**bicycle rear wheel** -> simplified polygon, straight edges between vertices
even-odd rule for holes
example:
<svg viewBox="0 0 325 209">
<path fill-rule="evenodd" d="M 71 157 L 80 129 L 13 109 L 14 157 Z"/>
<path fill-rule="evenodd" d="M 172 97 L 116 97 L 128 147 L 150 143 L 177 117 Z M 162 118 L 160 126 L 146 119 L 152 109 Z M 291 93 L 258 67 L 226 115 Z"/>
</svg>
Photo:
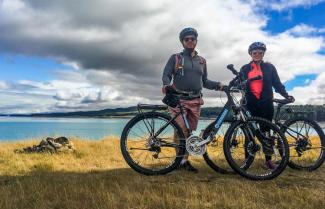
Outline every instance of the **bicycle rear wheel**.
<svg viewBox="0 0 325 209">
<path fill-rule="evenodd" d="M 235 121 L 228 130 L 225 137 L 224 144 L 224 150 L 225 156 L 229 164 L 236 172 L 242 176 L 252 180 L 267 180 L 275 178 L 282 173 L 288 163 L 289 155 L 289 151 L 288 144 L 284 135 L 279 129 L 279 128 L 270 122 L 261 118 L 253 117 L 245 121 Z M 270 167 L 271 163 L 278 163 L 274 167 Z M 249 132 L 249 138 L 245 136 L 245 132 Z"/>
<path fill-rule="evenodd" d="M 123 131 L 121 137 L 120 145 L 123 157 L 131 168 L 142 174 L 149 175 L 159 175 L 167 173 L 178 167 L 185 153 L 185 142 L 184 135 L 181 129 L 175 121 L 171 121 L 171 118 L 169 115 L 157 112 L 148 112 L 146 113 L 142 113 L 137 115 L 128 122 Z M 166 126 L 158 136 L 154 136 L 160 128 L 164 126 L 165 124 Z M 170 120 L 171 122 L 168 125 L 167 124 Z"/>
<path fill-rule="evenodd" d="M 285 134 L 289 144 L 290 152 L 289 167 L 299 170 L 306 170 L 311 171 L 315 170 L 320 167 L 323 163 L 325 159 L 325 138 L 324 133 L 319 125 L 314 121 L 307 118 L 300 117 L 298 118 L 294 118 L 285 122 L 282 126 L 282 129 Z"/>
</svg>

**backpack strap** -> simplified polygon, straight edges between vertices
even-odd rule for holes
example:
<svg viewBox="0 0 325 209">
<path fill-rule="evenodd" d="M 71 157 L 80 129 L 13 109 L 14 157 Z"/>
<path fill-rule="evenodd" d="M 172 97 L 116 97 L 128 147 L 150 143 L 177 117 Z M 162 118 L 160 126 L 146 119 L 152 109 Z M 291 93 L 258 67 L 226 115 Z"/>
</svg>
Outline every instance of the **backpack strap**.
<svg viewBox="0 0 325 209">
<path fill-rule="evenodd" d="M 175 65 L 173 75 L 175 76 L 178 71 L 181 70 L 182 70 L 182 76 L 184 72 L 183 69 L 184 63 L 184 59 L 181 53 L 177 53 L 176 55 L 175 53 Z"/>
<path fill-rule="evenodd" d="M 200 64 L 205 65 L 206 64 L 206 60 L 202 57 L 198 55 L 196 56 L 198 56 L 200 60 Z"/>
<path fill-rule="evenodd" d="M 175 53 L 175 65 L 173 75 L 174 77 L 178 71 L 181 70 L 181 74 L 184 75 L 184 68 L 183 70 L 184 64 L 184 58 L 182 54 L 181 53 L 177 53 L 176 55 Z M 202 57 L 198 55 L 198 56 L 200 60 L 200 64 L 204 65 L 206 64 L 206 60 Z"/>
</svg>

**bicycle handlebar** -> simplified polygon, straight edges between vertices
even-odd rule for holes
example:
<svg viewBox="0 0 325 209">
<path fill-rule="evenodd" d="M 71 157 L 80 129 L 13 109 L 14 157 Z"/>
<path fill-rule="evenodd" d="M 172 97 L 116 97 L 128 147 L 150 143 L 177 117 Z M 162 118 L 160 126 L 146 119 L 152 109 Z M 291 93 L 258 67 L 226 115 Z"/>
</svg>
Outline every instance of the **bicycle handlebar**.
<svg viewBox="0 0 325 209">
<path fill-rule="evenodd" d="M 293 101 L 289 99 L 273 99 L 273 102 L 284 105 L 286 104 L 293 103 Z"/>
<path fill-rule="evenodd" d="M 257 76 L 246 80 L 248 81 L 246 82 L 249 82 L 257 80 L 261 80 L 262 78 L 262 76 L 260 75 Z"/>
<path fill-rule="evenodd" d="M 170 94 L 178 97 L 180 96 L 181 97 L 190 97 L 194 95 L 192 94 L 196 95 L 192 92 L 189 92 L 176 89 L 174 87 L 170 86 L 166 86 L 166 88 L 165 86 L 166 94 Z"/>
<path fill-rule="evenodd" d="M 259 75 L 255 77 L 244 80 L 243 79 L 242 75 L 235 69 L 233 64 L 228 64 L 227 67 L 235 76 L 236 74 L 235 78 L 230 81 L 229 84 L 225 90 L 230 90 L 232 87 L 237 86 L 242 90 L 246 87 L 246 84 L 253 81 L 262 79 L 262 76 Z"/>
<path fill-rule="evenodd" d="M 227 66 L 227 70 L 228 68 L 234 75 L 238 76 L 239 75 L 238 70 L 237 72 L 234 68 L 234 65 L 232 64 L 228 64 Z"/>
</svg>

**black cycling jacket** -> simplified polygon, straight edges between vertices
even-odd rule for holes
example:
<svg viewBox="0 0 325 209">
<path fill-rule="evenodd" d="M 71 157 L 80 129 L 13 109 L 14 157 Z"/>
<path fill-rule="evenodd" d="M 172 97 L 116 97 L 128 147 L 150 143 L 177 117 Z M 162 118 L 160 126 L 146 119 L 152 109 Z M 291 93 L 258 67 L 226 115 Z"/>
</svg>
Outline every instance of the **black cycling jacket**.
<svg viewBox="0 0 325 209">
<path fill-rule="evenodd" d="M 288 95 L 288 94 L 284 86 L 281 82 L 276 69 L 271 63 L 261 61 L 260 65 L 263 76 L 263 86 L 260 100 L 272 100 L 273 98 L 273 91 L 272 87 L 274 88 L 276 92 L 280 94 L 287 99 Z M 249 78 L 248 77 L 248 73 L 251 69 L 251 63 L 253 62 L 251 62 L 241 67 L 240 72 L 244 78 L 245 79 Z M 258 100 L 251 92 L 249 86 L 246 90 L 246 98 L 248 101 L 254 101 Z"/>
</svg>

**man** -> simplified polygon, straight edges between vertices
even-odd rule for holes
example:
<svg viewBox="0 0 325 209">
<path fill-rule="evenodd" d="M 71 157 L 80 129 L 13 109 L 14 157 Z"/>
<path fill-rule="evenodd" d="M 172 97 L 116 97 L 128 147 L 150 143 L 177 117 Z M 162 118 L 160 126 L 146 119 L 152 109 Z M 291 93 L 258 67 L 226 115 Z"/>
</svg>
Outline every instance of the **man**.
<svg viewBox="0 0 325 209">
<path fill-rule="evenodd" d="M 212 81 L 207 78 L 207 68 L 205 59 L 197 54 L 199 53 L 195 49 L 197 42 L 198 32 L 193 28 L 184 28 L 179 35 L 179 39 L 183 46 L 184 50 L 180 53 L 171 55 L 165 67 L 162 78 L 163 83 L 162 92 L 166 94 L 166 87 L 172 83 L 172 87 L 176 89 L 192 93 L 193 97 L 186 99 L 180 99 L 181 104 L 185 106 L 185 113 L 191 129 L 196 130 L 200 114 L 200 106 L 204 104 L 201 93 L 202 87 L 213 90 L 220 90 L 222 87 L 221 83 Z M 198 172 L 198 170 L 192 166 L 188 160 L 188 154 L 185 155 L 181 163 L 180 168 L 187 170 L 187 171 Z M 180 114 L 176 119 L 176 121 L 182 129 L 186 138 L 189 136 L 185 124 Z M 172 115 L 174 115 L 180 111 L 178 107 L 174 108 L 170 107 L 169 109 Z"/>
<path fill-rule="evenodd" d="M 247 79 L 255 77 L 259 75 L 262 76 L 262 80 L 256 80 L 251 82 L 246 90 L 247 108 L 253 116 L 265 118 L 271 122 L 273 117 L 274 112 L 273 99 L 273 91 L 272 86 L 276 92 L 280 94 L 284 97 L 294 102 L 294 97 L 288 95 L 288 94 L 280 80 L 276 68 L 270 63 L 262 61 L 266 50 L 266 45 L 261 42 L 254 42 L 248 47 L 248 52 L 251 57 L 251 62 L 241 67 L 241 72 L 244 78 Z M 272 161 L 270 155 L 265 155 L 266 161 L 265 166 L 270 169 L 277 168 Z"/>
</svg>

